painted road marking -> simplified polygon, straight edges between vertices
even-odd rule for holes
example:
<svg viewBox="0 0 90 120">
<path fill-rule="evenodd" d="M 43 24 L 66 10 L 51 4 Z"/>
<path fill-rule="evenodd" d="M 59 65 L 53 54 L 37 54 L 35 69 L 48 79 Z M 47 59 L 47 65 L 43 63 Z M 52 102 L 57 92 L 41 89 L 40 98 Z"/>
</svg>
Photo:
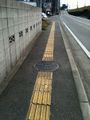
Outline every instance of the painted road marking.
<svg viewBox="0 0 90 120">
<path fill-rule="evenodd" d="M 51 101 L 52 85 L 53 76 L 53 72 L 46 72 L 40 71 L 37 76 L 35 85 L 34 86 L 33 94 L 32 95 L 29 108 L 26 120 L 50 120 L 50 111 Z M 43 55 L 42 61 L 53 61 L 54 57 L 53 59 L 54 45 L 54 41 L 55 27 L 55 23 L 53 22 L 52 26 L 48 40 L 45 51 Z"/>
<path fill-rule="evenodd" d="M 68 30 L 74 38 L 76 41 L 78 43 L 85 53 L 89 58 L 90 60 L 90 53 L 87 49 L 82 43 L 75 35 L 66 24 L 64 21 L 63 23 Z"/>
</svg>

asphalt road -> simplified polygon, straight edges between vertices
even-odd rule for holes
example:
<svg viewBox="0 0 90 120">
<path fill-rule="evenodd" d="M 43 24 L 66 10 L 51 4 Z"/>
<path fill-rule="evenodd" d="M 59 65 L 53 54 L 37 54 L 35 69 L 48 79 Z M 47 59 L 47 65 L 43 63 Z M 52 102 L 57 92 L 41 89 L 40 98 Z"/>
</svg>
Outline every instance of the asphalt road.
<svg viewBox="0 0 90 120">
<path fill-rule="evenodd" d="M 68 14 L 67 12 L 63 12 L 61 15 L 61 18 L 63 21 L 70 29 L 74 34 L 81 42 L 90 53 L 90 20 L 78 17 L 73 16 Z"/>
<path fill-rule="evenodd" d="M 72 52 L 76 63 L 81 77 L 83 84 L 85 88 L 85 90 L 90 104 L 90 57 L 88 57 L 87 56 L 84 51 L 81 47 L 72 36 L 71 38 L 69 33 L 68 35 L 68 39 L 71 49 Z M 83 45 L 87 50 L 89 52 L 89 56 L 90 56 L 90 20 L 83 18 L 78 17 L 67 14 L 69 13 L 63 12 L 60 17 L 63 23 L 65 23 L 68 27 L 78 39 Z"/>
</svg>

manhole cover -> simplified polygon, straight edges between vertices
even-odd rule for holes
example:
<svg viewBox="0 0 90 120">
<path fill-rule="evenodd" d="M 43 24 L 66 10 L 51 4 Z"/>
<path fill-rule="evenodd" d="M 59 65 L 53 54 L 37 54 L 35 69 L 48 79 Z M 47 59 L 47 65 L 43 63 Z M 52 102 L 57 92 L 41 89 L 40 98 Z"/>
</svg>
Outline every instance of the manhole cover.
<svg viewBox="0 0 90 120">
<path fill-rule="evenodd" d="M 35 69 L 39 71 L 54 71 L 58 69 L 59 67 L 59 65 L 54 61 L 41 61 L 36 64 L 35 65 Z"/>
</svg>

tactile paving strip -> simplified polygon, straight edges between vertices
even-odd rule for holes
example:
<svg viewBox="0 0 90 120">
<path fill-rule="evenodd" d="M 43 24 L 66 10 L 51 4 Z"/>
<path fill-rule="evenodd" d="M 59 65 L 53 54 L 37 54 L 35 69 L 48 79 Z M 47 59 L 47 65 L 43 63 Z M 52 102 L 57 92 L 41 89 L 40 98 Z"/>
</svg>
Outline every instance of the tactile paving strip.
<svg viewBox="0 0 90 120">
<path fill-rule="evenodd" d="M 50 112 L 51 100 L 52 84 L 53 76 L 53 72 L 48 71 L 48 72 L 43 71 L 39 71 L 37 76 L 36 81 L 33 92 L 32 97 L 30 103 L 30 105 L 26 120 L 50 120 Z M 53 57 L 54 45 L 54 39 L 55 27 L 55 23 L 53 22 L 50 34 L 48 39 L 48 43 L 47 43 L 45 51 L 43 56 L 42 61 L 53 61 Z"/>
<path fill-rule="evenodd" d="M 49 105 L 51 105 L 51 93 L 52 79 L 53 73 L 51 72 L 39 72 L 37 77 L 34 89 L 33 94 L 31 101 L 33 104 Z"/>
</svg>

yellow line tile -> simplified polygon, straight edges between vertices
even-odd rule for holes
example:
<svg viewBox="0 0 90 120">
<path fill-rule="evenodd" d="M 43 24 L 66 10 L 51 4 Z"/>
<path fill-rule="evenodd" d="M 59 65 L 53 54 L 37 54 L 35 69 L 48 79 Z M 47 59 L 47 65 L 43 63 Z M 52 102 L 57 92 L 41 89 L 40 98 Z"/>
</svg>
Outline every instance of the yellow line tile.
<svg viewBox="0 0 90 120">
<path fill-rule="evenodd" d="M 38 101 L 37 102 L 38 104 L 42 104 L 43 97 L 43 93 L 41 92 L 39 92 Z"/>
<path fill-rule="evenodd" d="M 33 97 L 32 101 L 33 103 L 37 103 L 39 93 L 40 92 L 36 91 L 33 93 Z"/>
<path fill-rule="evenodd" d="M 31 103 L 31 107 L 29 116 L 29 120 L 34 120 L 34 117 L 36 109 L 36 105 L 32 104 Z"/>
<path fill-rule="evenodd" d="M 38 91 L 40 90 L 42 83 L 42 79 L 40 78 L 38 79 L 37 80 L 37 81 L 35 85 L 35 88 L 34 89 Z"/>
<path fill-rule="evenodd" d="M 55 24 L 53 24 L 51 30 L 48 40 L 48 41 L 45 52 L 44 53 L 42 61 L 43 60 L 49 60 L 45 58 L 48 58 L 46 57 L 52 56 L 53 58 L 53 54 L 51 54 L 47 55 L 47 51 L 49 51 L 53 52 L 54 48 L 54 36 L 55 28 Z"/>
<path fill-rule="evenodd" d="M 30 107 L 29 112 L 28 110 L 27 120 L 50 120 L 50 114 L 51 98 L 52 84 L 53 76 L 53 72 L 43 72 L 41 71 L 40 73 L 39 71 L 36 79 L 36 82 L 34 88 L 31 100 Z M 50 34 L 48 40 L 44 54 L 42 60 L 51 61 L 53 61 L 54 57 L 53 59 L 54 43 L 54 37 L 55 27 L 55 23 L 53 23 Z"/>
<path fill-rule="evenodd" d="M 41 111 L 41 115 L 40 120 L 46 120 L 46 106 L 44 106 L 42 105 Z"/>
<path fill-rule="evenodd" d="M 46 111 L 46 120 L 49 120 L 50 118 L 50 106 L 47 106 Z"/>
<path fill-rule="evenodd" d="M 40 120 L 41 110 L 41 106 L 39 105 L 37 105 L 36 109 L 35 118 L 32 120 Z"/>
<path fill-rule="evenodd" d="M 50 105 L 51 105 L 51 94 L 49 92 L 47 95 L 47 104 Z"/>
<path fill-rule="evenodd" d="M 47 105 L 47 93 L 45 92 L 44 91 L 43 96 L 42 104 Z"/>
</svg>

